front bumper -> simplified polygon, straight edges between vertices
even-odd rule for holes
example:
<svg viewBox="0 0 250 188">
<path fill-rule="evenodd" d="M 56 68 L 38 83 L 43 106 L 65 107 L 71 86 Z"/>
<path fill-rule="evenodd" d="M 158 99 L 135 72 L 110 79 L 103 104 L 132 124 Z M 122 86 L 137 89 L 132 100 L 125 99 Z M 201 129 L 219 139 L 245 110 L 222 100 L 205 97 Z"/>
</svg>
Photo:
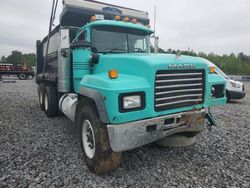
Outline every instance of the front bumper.
<svg viewBox="0 0 250 188">
<path fill-rule="evenodd" d="M 176 133 L 185 132 L 199 132 L 203 131 L 205 127 L 204 123 L 205 117 L 205 110 L 203 109 L 201 110 L 197 110 L 180 113 L 163 116 L 155 118 L 149 119 L 128 123 L 121 124 L 107 125 L 110 143 L 111 147 L 114 152 L 120 152 L 136 148 L 158 140 Z"/>
<path fill-rule="evenodd" d="M 228 90 L 229 95 L 230 99 L 241 99 L 245 97 L 246 93 L 244 92 L 236 91 L 232 91 Z"/>
</svg>

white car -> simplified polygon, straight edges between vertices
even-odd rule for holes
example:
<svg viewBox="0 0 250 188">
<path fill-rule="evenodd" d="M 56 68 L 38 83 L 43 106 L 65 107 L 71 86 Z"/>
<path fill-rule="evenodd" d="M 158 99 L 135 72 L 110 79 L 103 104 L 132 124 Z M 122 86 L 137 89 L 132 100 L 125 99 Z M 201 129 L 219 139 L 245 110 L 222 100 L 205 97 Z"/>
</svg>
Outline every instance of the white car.
<svg viewBox="0 0 250 188">
<path fill-rule="evenodd" d="M 213 66 L 215 67 L 215 71 L 216 73 L 221 75 L 222 77 L 226 79 L 226 93 L 228 101 L 228 102 L 232 99 L 240 99 L 244 98 L 246 94 L 245 91 L 244 84 L 238 81 L 236 81 L 232 79 L 228 76 L 220 69 L 214 64 L 211 62 L 207 60 L 205 60 L 206 62 L 209 66 Z"/>
<path fill-rule="evenodd" d="M 230 101 L 232 99 L 240 99 L 244 98 L 246 94 L 245 91 L 244 84 L 238 81 L 232 79 L 223 72 L 222 70 L 215 66 L 215 70 L 217 74 L 221 74 L 226 80 L 227 81 L 226 84 L 226 93 L 228 101 Z"/>
</svg>

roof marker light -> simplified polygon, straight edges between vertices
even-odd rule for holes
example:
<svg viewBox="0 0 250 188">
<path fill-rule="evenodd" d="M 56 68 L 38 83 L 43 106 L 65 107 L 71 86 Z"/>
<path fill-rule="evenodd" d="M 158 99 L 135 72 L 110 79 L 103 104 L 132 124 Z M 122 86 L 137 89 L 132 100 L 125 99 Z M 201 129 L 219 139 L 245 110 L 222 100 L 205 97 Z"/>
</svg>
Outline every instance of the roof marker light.
<svg viewBox="0 0 250 188">
<path fill-rule="evenodd" d="M 122 18 L 118 15 L 114 17 L 116 18 L 115 19 L 116 21 L 120 21 L 121 19 Z"/>
<path fill-rule="evenodd" d="M 123 21 L 128 22 L 129 22 L 130 18 L 129 20 L 129 17 L 125 17 L 123 20 Z"/>
<path fill-rule="evenodd" d="M 132 21 L 131 22 L 135 24 L 137 23 L 137 19 L 132 19 Z"/>
<path fill-rule="evenodd" d="M 96 21 L 96 16 L 92 16 L 90 20 L 92 22 Z"/>
</svg>

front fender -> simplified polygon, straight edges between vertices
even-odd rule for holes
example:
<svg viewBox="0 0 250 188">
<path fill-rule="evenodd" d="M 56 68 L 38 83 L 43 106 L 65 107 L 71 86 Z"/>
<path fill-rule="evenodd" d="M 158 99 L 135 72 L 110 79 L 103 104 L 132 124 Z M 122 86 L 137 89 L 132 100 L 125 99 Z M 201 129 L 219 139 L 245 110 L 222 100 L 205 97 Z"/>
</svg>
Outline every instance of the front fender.
<svg viewBox="0 0 250 188">
<path fill-rule="evenodd" d="M 103 74 L 87 75 L 81 80 L 79 94 L 86 96 L 86 93 L 88 93 L 88 97 L 92 98 L 95 102 L 99 112 L 101 118 L 103 122 L 108 123 L 114 123 L 125 122 L 129 119 L 143 119 L 147 113 L 150 115 L 146 108 L 140 111 L 134 111 L 130 113 L 123 113 L 119 112 L 119 95 L 124 93 L 145 92 L 146 98 L 152 90 L 150 85 L 147 80 L 141 77 L 128 75 L 124 74 L 119 74 L 119 77 L 116 79 L 109 79 L 108 74 L 102 73 Z M 153 103 L 151 106 L 153 107 Z"/>
</svg>

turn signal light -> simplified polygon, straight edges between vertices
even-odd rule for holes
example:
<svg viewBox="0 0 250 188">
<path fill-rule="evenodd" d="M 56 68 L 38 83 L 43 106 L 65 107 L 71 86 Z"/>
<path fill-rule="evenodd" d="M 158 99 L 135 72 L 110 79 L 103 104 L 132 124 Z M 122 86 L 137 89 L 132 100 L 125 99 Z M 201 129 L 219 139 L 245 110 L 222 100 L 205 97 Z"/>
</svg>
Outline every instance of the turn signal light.
<svg viewBox="0 0 250 188">
<path fill-rule="evenodd" d="M 92 22 L 96 21 L 96 16 L 92 16 L 90 21 Z"/>
<path fill-rule="evenodd" d="M 115 20 L 118 21 L 122 20 L 121 19 L 121 17 L 117 15 L 116 17 L 115 15 Z"/>
<path fill-rule="evenodd" d="M 210 73 L 215 73 L 215 67 L 210 67 Z"/>
<path fill-rule="evenodd" d="M 129 22 L 130 18 L 129 20 L 129 17 L 125 17 L 123 20 L 123 21 L 128 22 Z"/>
<path fill-rule="evenodd" d="M 114 79 L 118 78 L 118 71 L 116 70 L 111 70 L 108 72 L 109 78 Z"/>
</svg>

